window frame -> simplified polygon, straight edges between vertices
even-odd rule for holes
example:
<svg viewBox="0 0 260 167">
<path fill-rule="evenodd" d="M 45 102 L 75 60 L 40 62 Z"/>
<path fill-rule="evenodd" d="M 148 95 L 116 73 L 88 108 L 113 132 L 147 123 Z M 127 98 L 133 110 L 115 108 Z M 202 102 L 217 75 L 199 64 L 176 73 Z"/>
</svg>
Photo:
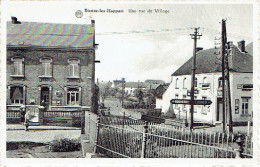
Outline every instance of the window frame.
<svg viewBox="0 0 260 167">
<path fill-rule="evenodd" d="M 81 74 L 80 67 L 80 60 L 75 58 L 71 59 L 68 59 L 68 72 L 69 74 L 67 78 L 74 78 L 79 79 L 80 77 L 80 72 Z M 77 73 L 76 75 L 75 73 L 75 68 L 76 66 L 78 70 Z M 71 68 L 73 72 L 72 72 L 73 74 L 71 75 Z"/>
<path fill-rule="evenodd" d="M 12 85 L 14 86 L 10 86 L 10 96 L 9 101 L 10 99 L 10 104 L 13 105 L 23 105 L 25 100 L 24 93 L 24 87 L 22 86 Z M 20 89 L 19 92 L 21 89 L 21 92 L 20 92 L 22 96 L 22 98 L 20 99 L 16 99 L 12 100 L 12 96 L 11 95 L 14 95 L 15 91 L 18 87 Z M 14 92 L 12 94 L 12 88 Z M 18 103 L 15 102 L 18 100 Z"/>
<path fill-rule="evenodd" d="M 187 78 L 184 78 L 183 81 L 183 89 L 187 89 L 187 84 L 186 86 Z"/>
<path fill-rule="evenodd" d="M 179 84 L 178 86 L 179 78 L 176 78 L 175 85 L 175 89 L 179 89 Z"/>
<path fill-rule="evenodd" d="M 13 57 L 12 56 L 11 61 L 13 65 L 13 70 L 12 75 L 9 76 L 13 77 L 23 77 L 25 76 L 24 63 L 24 59 L 23 57 L 19 57 L 15 56 L 17 57 Z"/>
<path fill-rule="evenodd" d="M 52 58 L 46 57 L 40 59 L 41 65 L 41 76 L 38 77 L 52 78 Z M 47 66 L 49 65 L 49 76 L 47 73 L 48 70 L 47 69 L 48 67 Z"/>
<path fill-rule="evenodd" d="M 250 98 L 248 97 L 243 98 L 242 96 L 241 103 L 241 115 L 249 115 L 249 111 L 248 113 L 249 109 L 249 102 Z M 243 100 L 247 100 L 248 101 L 243 101 Z M 245 109 L 246 107 L 247 104 L 247 109 Z"/>
<path fill-rule="evenodd" d="M 66 99 L 66 104 L 70 106 L 79 106 L 80 104 L 80 89 L 78 88 L 68 88 L 67 92 L 66 93 L 66 97 L 67 101 Z M 74 100 L 72 100 L 72 95 L 74 96 Z M 78 91 L 73 90 L 69 90 L 71 89 L 75 89 Z M 71 102 L 75 101 L 74 102 L 74 103 Z"/>
</svg>

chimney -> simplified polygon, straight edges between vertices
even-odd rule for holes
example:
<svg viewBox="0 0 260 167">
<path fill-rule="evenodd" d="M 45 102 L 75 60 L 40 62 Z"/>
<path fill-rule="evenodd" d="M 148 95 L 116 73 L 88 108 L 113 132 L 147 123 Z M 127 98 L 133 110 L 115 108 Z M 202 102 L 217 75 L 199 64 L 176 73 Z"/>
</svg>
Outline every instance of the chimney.
<svg viewBox="0 0 260 167">
<path fill-rule="evenodd" d="M 196 52 L 198 52 L 204 49 L 202 48 L 204 47 L 197 47 L 196 50 Z"/>
<path fill-rule="evenodd" d="M 239 48 L 241 52 L 245 52 L 245 41 L 243 40 L 241 41 L 239 41 L 238 44 L 238 48 Z"/>
<path fill-rule="evenodd" d="M 17 18 L 13 16 L 11 17 L 12 23 L 13 24 L 21 24 L 21 22 L 17 20 Z"/>
<path fill-rule="evenodd" d="M 95 20 L 91 20 L 91 26 L 94 27 L 95 27 Z"/>
</svg>

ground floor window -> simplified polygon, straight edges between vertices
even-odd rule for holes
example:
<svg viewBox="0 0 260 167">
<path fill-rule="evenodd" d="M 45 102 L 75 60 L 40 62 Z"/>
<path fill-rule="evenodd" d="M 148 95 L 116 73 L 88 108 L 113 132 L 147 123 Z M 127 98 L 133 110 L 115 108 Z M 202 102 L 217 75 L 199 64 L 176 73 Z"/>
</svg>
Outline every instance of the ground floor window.
<svg viewBox="0 0 260 167">
<path fill-rule="evenodd" d="M 79 89 L 77 88 L 69 88 L 67 92 L 67 105 L 79 105 Z"/>
<path fill-rule="evenodd" d="M 15 86 L 13 87 L 11 87 L 10 94 L 10 98 L 11 104 L 23 104 L 23 99 L 24 101 L 23 96 L 23 87 Z"/>
<path fill-rule="evenodd" d="M 249 98 L 242 98 L 242 114 L 243 114 L 247 115 L 248 114 L 249 102 Z"/>
</svg>

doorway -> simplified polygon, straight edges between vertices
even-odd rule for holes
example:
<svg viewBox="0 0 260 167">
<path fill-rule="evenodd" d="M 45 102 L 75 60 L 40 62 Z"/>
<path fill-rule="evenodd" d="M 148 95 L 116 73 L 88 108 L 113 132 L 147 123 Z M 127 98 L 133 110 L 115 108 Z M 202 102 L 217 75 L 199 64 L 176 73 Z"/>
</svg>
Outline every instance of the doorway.
<svg viewBox="0 0 260 167">
<path fill-rule="evenodd" d="M 42 87 L 41 90 L 41 105 L 45 106 L 49 105 L 49 93 L 50 95 L 49 88 L 47 87 Z"/>
<path fill-rule="evenodd" d="M 217 116 L 216 121 L 221 121 L 222 123 L 223 119 L 223 103 L 222 98 L 217 98 Z"/>
</svg>

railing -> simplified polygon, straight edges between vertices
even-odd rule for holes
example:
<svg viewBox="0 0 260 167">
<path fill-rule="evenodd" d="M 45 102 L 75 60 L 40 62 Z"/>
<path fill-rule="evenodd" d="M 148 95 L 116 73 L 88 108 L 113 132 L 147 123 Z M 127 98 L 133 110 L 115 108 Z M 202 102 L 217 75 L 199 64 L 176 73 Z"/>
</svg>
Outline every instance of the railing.
<svg viewBox="0 0 260 167">
<path fill-rule="evenodd" d="M 183 128 L 177 127 L 173 128 L 166 125 L 162 125 L 154 123 L 150 123 L 139 120 L 126 120 L 118 118 L 113 118 L 101 117 L 100 119 L 90 114 L 89 118 L 94 117 L 94 119 L 89 119 L 89 134 L 91 142 L 95 145 L 96 152 L 105 155 L 106 157 L 125 158 L 199 158 L 233 158 L 237 156 L 248 158 L 252 157 L 252 136 L 247 136 L 244 134 L 245 141 L 243 138 L 244 150 L 241 150 L 241 146 L 234 142 L 238 137 L 240 135 L 234 134 L 236 135 L 218 133 L 196 132 L 191 132 Z"/>
<path fill-rule="evenodd" d="M 21 111 L 19 110 L 13 110 L 7 109 L 6 115 L 7 123 L 20 123 L 21 121 Z"/>
<path fill-rule="evenodd" d="M 9 118 L 20 118 L 21 117 L 21 113 L 20 112 L 22 111 L 18 110 L 7 110 L 6 117 Z"/>
</svg>

